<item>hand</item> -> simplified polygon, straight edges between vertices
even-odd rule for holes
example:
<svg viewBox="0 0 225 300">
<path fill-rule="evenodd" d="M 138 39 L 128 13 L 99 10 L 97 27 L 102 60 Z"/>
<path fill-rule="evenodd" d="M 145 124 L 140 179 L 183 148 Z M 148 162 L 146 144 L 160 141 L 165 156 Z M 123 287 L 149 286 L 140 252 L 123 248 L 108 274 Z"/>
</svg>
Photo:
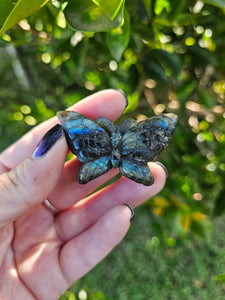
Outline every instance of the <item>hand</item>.
<svg viewBox="0 0 225 300">
<path fill-rule="evenodd" d="M 70 285 L 90 270 L 121 241 L 129 228 L 131 213 L 128 207 L 121 204 L 126 203 L 134 207 L 140 204 L 160 191 L 164 185 L 166 174 L 161 166 L 154 163 L 149 163 L 155 182 L 152 186 L 143 186 L 123 177 L 116 182 L 87 197 L 88 194 L 116 174 L 117 170 L 114 169 L 90 182 L 84 185 L 77 184 L 76 177 L 80 162 L 75 158 L 65 164 L 65 160 L 68 149 L 64 136 L 59 134 L 42 156 L 33 158 L 32 154 L 41 137 L 52 127 L 57 123 L 56 116 L 33 129 L 0 155 L 0 295 L 0 299 L 42 299 L 57 299 L 67 290 Z M 126 105 L 126 100 L 123 94 L 114 90 L 107 90 L 95 94 L 72 106 L 69 110 L 74 110 L 94 119 L 103 116 L 114 121 L 123 111 Z M 46 199 L 59 210 L 55 214 L 42 203 Z"/>
</svg>

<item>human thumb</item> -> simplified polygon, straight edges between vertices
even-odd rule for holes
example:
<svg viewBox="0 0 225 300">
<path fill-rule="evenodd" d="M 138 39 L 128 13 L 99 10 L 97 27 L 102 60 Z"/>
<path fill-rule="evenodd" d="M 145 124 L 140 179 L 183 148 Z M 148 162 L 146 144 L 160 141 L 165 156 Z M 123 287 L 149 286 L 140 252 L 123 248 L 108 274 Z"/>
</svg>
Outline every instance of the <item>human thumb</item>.
<svg viewBox="0 0 225 300">
<path fill-rule="evenodd" d="M 6 173 L 0 174 L 0 228 L 15 220 L 20 216 L 27 212 L 46 199 L 56 184 L 61 174 L 67 153 L 67 145 L 65 139 L 60 137 L 64 136 L 60 125 L 56 125 L 46 133 L 36 148 L 32 156 L 26 159 L 15 168 Z"/>
</svg>

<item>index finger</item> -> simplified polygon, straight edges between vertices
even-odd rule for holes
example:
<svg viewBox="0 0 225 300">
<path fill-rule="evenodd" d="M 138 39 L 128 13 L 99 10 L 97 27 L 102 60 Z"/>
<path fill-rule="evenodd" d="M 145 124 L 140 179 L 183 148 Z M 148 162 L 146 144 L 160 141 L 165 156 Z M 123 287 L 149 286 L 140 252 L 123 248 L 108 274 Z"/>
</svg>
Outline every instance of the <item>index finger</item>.
<svg viewBox="0 0 225 300">
<path fill-rule="evenodd" d="M 117 119 L 122 113 L 127 105 L 127 101 L 125 95 L 121 92 L 117 90 L 103 90 L 85 98 L 81 101 L 71 106 L 69 109 L 78 112 L 87 116 L 94 119 L 98 118 L 103 116 L 112 120 L 113 121 Z M 35 127 L 26 134 L 20 139 L 4 151 L 0 156 L 0 162 L 5 170 L 11 169 L 15 167 L 26 158 L 32 154 L 36 146 L 46 131 L 47 131 L 57 123 L 59 122 L 56 116 L 52 118 Z"/>
</svg>

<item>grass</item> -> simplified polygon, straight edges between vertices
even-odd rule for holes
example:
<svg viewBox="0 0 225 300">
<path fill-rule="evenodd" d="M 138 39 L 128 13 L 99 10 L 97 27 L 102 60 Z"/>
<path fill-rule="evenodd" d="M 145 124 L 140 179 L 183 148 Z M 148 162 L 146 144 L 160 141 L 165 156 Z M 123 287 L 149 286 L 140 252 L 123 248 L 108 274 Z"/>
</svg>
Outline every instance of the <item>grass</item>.
<svg viewBox="0 0 225 300">
<path fill-rule="evenodd" d="M 218 300 L 225 298 L 225 283 L 216 281 L 214 276 L 225 273 L 225 239 L 224 235 L 225 223 L 225 216 L 214 222 L 212 237 L 210 242 L 191 238 L 178 242 L 172 247 L 163 242 L 158 238 L 154 236 L 154 231 L 151 225 L 147 211 L 143 208 L 136 209 L 136 216 L 129 232 L 124 241 L 117 246 L 109 256 L 88 274 L 72 286 L 70 290 L 74 292 L 79 299 L 101 300 L 105 299 L 109 300 L 113 299 L 120 300 L 143 300 L 147 299 L 156 300 L 181 300 L 207 300 L 211 299 Z M 87 294 L 86 298 L 79 293 L 82 289 Z"/>
</svg>

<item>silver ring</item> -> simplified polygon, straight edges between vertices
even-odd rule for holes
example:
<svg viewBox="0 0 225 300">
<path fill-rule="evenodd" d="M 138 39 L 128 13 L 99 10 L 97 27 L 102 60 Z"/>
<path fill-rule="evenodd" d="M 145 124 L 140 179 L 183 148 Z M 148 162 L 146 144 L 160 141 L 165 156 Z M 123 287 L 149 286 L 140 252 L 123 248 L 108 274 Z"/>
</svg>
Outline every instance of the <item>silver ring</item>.
<svg viewBox="0 0 225 300">
<path fill-rule="evenodd" d="M 46 207 L 53 213 L 55 213 L 59 211 L 59 209 L 58 209 L 51 204 L 48 199 L 45 199 L 44 202 L 43 202 Z"/>
</svg>

